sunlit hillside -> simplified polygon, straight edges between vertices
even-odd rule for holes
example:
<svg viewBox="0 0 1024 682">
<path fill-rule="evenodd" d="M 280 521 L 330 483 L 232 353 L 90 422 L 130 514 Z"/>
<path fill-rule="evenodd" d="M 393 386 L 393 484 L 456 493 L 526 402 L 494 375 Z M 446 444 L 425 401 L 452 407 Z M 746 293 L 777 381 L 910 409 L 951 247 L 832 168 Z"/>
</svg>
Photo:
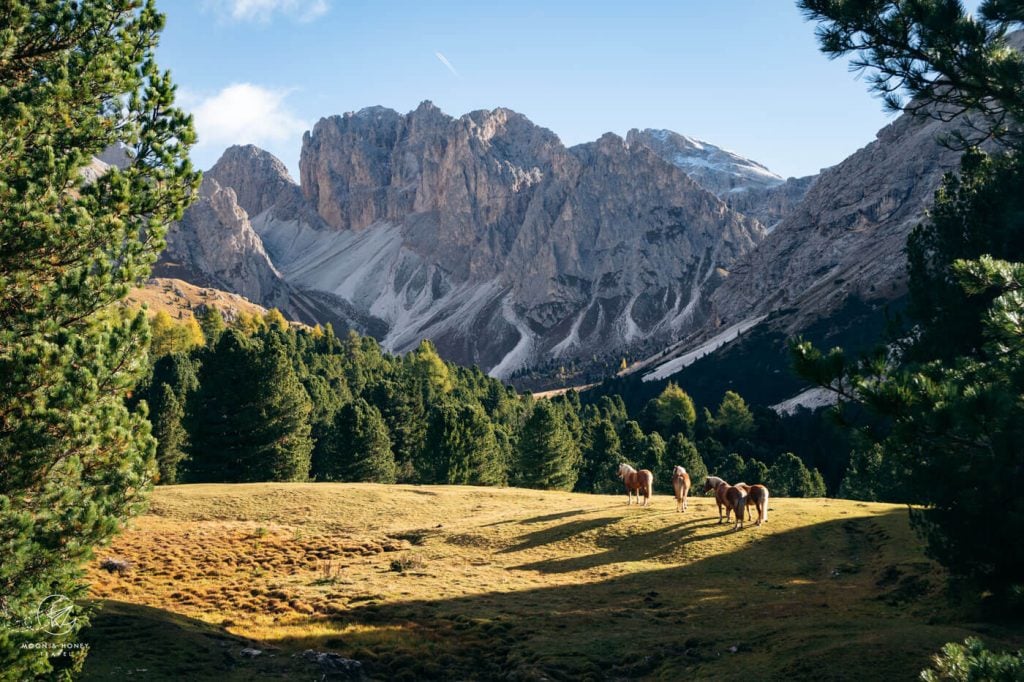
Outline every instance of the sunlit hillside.
<svg viewBox="0 0 1024 682">
<path fill-rule="evenodd" d="M 358 660 L 371 679 L 601 679 L 608 678 L 795 679 L 912 679 L 942 643 L 971 635 L 970 617 L 947 604 L 942 571 L 925 559 L 902 507 L 840 500 L 773 499 L 768 524 L 735 532 L 719 523 L 713 499 L 691 498 L 689 511 L 676 514 L 671 497 L 656 497 L 651 508 L 626 507 L 625 498 L 515 489 L 355 484 L 172 485 L 154 492 L 151 509 L 88 566 L 93 596 L 103 601 L 88 636 L 87 678 L 252 679 L 317 675 L 317 663 L 297 655 L 310 648 Z M 988 626 L 985 639 L 1018 644 L 1009 633 Z M 99 568 L 109 558 L 128 561 L 124 572 Z M 241 654 L 244 646 L 261 650 L 255 657 Z"/>
</svg>

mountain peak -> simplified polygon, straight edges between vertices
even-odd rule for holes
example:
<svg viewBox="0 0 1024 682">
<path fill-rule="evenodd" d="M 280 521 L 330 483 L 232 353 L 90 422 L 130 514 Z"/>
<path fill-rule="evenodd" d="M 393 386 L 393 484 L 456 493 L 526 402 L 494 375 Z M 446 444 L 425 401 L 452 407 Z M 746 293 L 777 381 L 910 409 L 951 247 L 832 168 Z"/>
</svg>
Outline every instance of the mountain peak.
<svg viewBox="0 0 1024 682">
<path fill-rule="evenodd" d="M 255 216 L 276 203 L 283 193 L 297 186 L 282 161 L 269 152 L 251 144 L 230 146 L 206 174 L 207 179 L 216 180 L 220 186 L 234 188 L 238 203 L 250 216 Z"/>
<path fill-rule="evenodd" d="M 761 164 L 712 144 L 665 129 L 632 129 L 627 134 L 626 141 L 629 146 L 641 145 L 648 148 L 661 158 L 684 171 L 694 180 L 720 197 L 732 192 L 773 187 L 783 183 L 784 179 Z"/>
</svg>

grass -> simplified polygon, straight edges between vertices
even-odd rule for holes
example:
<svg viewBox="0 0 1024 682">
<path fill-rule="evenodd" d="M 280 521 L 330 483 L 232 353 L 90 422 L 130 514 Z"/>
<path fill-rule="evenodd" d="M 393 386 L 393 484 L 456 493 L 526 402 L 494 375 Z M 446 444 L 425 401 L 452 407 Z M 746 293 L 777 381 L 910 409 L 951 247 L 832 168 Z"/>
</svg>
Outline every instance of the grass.
<svg viewBox="0 0 1024 682">
<path fill-rule="evenodd" d="M 133 288 L 125 300 L 130 307 L 147 306 L 150 313 L 154 315 L 159 311 L 165 311 L 174 319 L 188 320 L 194 317 L 193 311 L 201 304 L 218 308 L 229 319 L 234 318 L 240 311 L 261 317 L 267 310 L 241 296 L 216 289 L 200 287 L 179 279 L 167 278 L 151 278 L 143 286 Z"/>
<path fill-rule="evenodd" d="M 92 593 L 102 606 L 90 637 L 87 679 L 126 675 L 125 661 L 148 671 L 144 679 L 270 679 L 310 673 L 310 663 L 292 655 L 310 648 L 358 659 L 372 679 L 578 679 L 695 677 L 701 679 L 912 679 L 944 642 L 980 634 L 994 646 L 1024 645 L 1018 624 L 973 624 L 978 617 L 948 602 L 942 571 L 926 559 L 901 506 L 834 500 L 773 499 L 769 524 L 736 532 L 718 522 L 713 500 L 697 497 L 685 514 L 675 513 L 671 497 L 657 496 L 652 508 L 626 507 L 623 496 L 594 496 L 552 492 L 443 486 L 385 486 L 365 484 L 170 485 L 154 492 L 150 511 L 97 556 L 127 561 L 131 569 L 120 573 L 89 566 Z M 238 656 L 245 645 L 268 653 L 251 660 Z"/>
</svg>

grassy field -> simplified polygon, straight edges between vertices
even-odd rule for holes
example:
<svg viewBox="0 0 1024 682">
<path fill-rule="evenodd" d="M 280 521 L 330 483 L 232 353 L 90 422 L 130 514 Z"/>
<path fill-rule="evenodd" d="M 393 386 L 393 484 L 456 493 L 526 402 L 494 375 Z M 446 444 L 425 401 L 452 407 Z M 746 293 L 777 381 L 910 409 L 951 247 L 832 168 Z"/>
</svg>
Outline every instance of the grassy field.
<svg viewBox="0 0 1024 682">
<path fill-rule="evenodd" d="M 1010 624 L 984 624 L 945 597 L 943 573 L 925 558 L 900 506 L 833 500 L 773 499 L 769 524 L 738 531 L 719 525 L 713 499 L 691 499 L 689 512 L 678 514 L 670 497 L 656 497 L 651 508 L 626 507 L 625 496 L 596 496 L 512 489 L 354 484 L 173 485 L 154 492 L 150 512 L 98 554 L 88 573 L 99 610 L 88 635 L 87 679 L 319 679 L 318 665 L 295 655 L 309 648 L 360 660 L 371 679 L 618 679 L 622 678 L 748 680 L 795 679 L 912 680 L 942 643 L 978 634 L 995 646 L 1021 646 L 1020 629 Z M 100 569 L 101 559 L 126 559 L 131 567 L 122 573 Z M 264 652 L 253 659 L 240 654 L 246 645 Z"/>
</svg>

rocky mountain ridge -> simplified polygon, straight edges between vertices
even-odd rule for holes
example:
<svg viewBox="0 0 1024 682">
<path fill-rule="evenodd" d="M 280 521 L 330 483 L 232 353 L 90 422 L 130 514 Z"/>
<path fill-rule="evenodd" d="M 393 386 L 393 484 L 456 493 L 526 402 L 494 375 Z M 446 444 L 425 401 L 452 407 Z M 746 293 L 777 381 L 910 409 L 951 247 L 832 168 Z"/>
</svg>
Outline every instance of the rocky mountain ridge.
<svg viewBox="0 0 1024 682">
<path fill-rule="evenodd" d="M 956 167 L 957 155 L 936 142 L 949 124 L 903 116 L 879 132 L 877 139 L 819 176 L 784 180 L 754 161 L 669 131 L 636 130 L 568 148 L 552 133 L 511 110 L 475 111 L 456 119 L 427 102 L 405 115 L 380 106 L 322 119 L 304 136 L 298 185 L 277 158 L 254 147 L 232 147 L 207 174 L 202 197 L 173 231 L 166 260 L 185 270 L 309 322 L 329 321 L 375 335 L 390 350 L 401 352 L 430 337 L 445 357 L 509 379 L 528 367 L 585 365 L 602 357 L 642 356 L 669 347 L 641 367 L 657 369 L 722 332 L 753 320 L 782 326 L 788 334 L 840 307 L 848 298 L 891 299 L 903 293 L 903 242 L 928 206 L 944 172 Z"/>
<path fill-rule="evenodd" d="M 304 138 L 298 187 L 274 157 L 253 147 L 231 148 L 207 175 L 201 199 L 174 230 L 166 260 L 187 263 L 257 300 L 301 314 L 329 311 L 329 318 L 377 336 L 388 349 L 401 352 L 430 337 L 445 357 L 468 364 L 476 363 L 501 378 L 548 358 L 579 362 L 646 343 L 664 343 L 701 325 L 709 295 L 726 278 L 733 264 L 765 236 L 761 224 L 740 214 L 646 146 L 608 134 L 594 142 L 566 148 L 554 134 L 510 110 L 477 111 L 454 119 L 426 102 L 408 115 L 377 107 L 320 120 Z M 216 253 L 235 263 L 220 262 L 203 244 L 217 244 Z"/>
</svg>

